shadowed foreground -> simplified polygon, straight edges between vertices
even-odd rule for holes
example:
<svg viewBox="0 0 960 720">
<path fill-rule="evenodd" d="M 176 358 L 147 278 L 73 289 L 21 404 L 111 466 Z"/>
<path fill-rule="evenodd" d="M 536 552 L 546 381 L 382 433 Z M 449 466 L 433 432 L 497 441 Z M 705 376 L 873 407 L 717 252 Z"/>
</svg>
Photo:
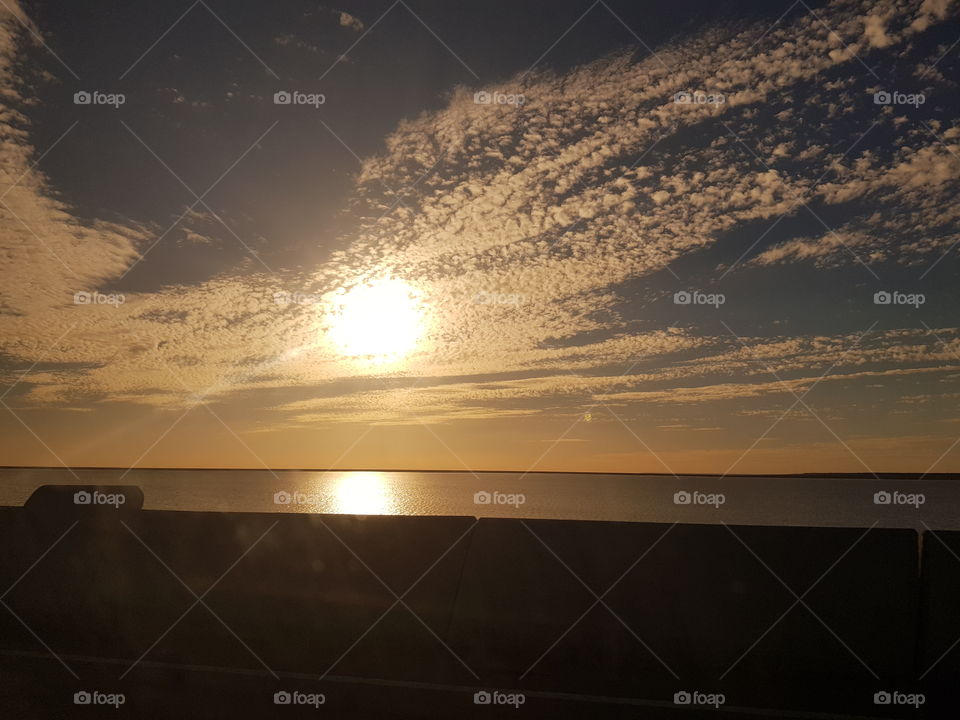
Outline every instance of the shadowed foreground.
<svg viewBox="0 0 960 720">
<path fill-rule="evenodd" d="M 914 531 L 858 528 L 789 528 L 425 517 L 140 511 L 143 495 L 135 488 L 98 488 L 88 504 L 74 504 L 76 488 L 45 486 L 22 508 L 0 508 L 0 588 L 0 704 L 8 717 L 83 717 L 89 714 L 140 717 L 587 717 L 795 717 L 940 717 L 957 703 L 960 621 L 955 601 L 960 584 L 960 533 L 927 533 L 919 547 Z"/>
</svg>

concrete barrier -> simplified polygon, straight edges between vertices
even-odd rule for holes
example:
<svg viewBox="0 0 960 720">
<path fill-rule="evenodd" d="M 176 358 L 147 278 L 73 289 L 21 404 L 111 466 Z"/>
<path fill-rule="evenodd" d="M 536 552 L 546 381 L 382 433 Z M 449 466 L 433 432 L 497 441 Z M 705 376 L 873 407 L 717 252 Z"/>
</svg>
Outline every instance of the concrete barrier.
<svg viewBox="0 0 960 720">
<path fill-rule="evenodd" d="M 451 644 L 479 674 L 507 687 L 670 700 L 677 691 L 721 692 L 735 705 L 858 712 L 871 705 L 873 692 L 885 682 L 899 682 L 913 673 L 918 594 L 916 536 L 913 531 L 818 528 L 741 527 L 484 519 L 474 534 L 451 634 Z M 799 605 L 790 589 L 804 600 Z"/>
<path fill-rule="evenodd" d="M 925 543 L 922 609 L 916 533 L 902 530 L 752 527 L 469 518 L 143 511 L 140 492 L 124 490 L 125 501 L 74 502 L 75 488 L 41 488 L 23 508 L 0 508 L 0 590 L 12 613 L 0 607 L 0 666 L 12 704 L 24 693 L 43 706 L 43 686 L 31 668 L 39 663 L 66 691 L 75 685 L 48 649 L 102 684 L 117 683 L 144 702 L 189 707 L 188 695 L 220 717 L 225 710 L 203 694 L 231 687 L 230 716 L 269 716 L 268 689 L 289 684 L 323 688 L 339 699 L 324 714 L 359 717 L 375 708 L 379 717 L 500 717 L 516 710 L 472 705 L 472 692 L 482 689 L 528 692 L 527 717 L 551 717 L 572 703 L 589 715 L 636 717 L 698 716 L 709 709 L 673 705 L 675 692 L 723 693 L 729 718 L 736 708 L 889 716 L 872 702 L 874 691 L 908 688 L 917 678 L 917 646 L 922 663 L 947 649 L 960 630 L 953 601 L 960 586 L 960 561 Z M 945 685 L 957 675 L 957 652 L 930 676 Z M 940 534 L 960 554 L 957 533 Z"/>
<path fill-rule="evenodd" d="M 946 717 L 956 714 L 956 709 L 960 704 L 960 584 L 960 532 L 937 531 L 924 533 L 921 581 L 921 609 L 919 627 L 920 639 L 918 651 L 917 678 L 923 678 L 919 683 L 929 695 L 931 708 Z"/>
<path fill-rule="evenodd" d="M 0 642 L 5 649 L 38 650 L 37 636 L 48 639 L 58 653 L 124 659 L 129 665 L 138 658 L 165 663 L 319 674 L 323 673 L 434 681 L 461 681 L 474 679 L 452 659 L 439 638 L 447 630 L 473 518 L 347 516 L 141 511 L 128 506 L 93 508 L 64 501 L 71 493 L 43 488 L 24 509 L 0 508 L 0 537 L 8 551 L 0 559 L 0 585 L 6 588 L 28 571 L 4 599 L 29 629 L 9 613 L 0 613 Z"/>
</svg>

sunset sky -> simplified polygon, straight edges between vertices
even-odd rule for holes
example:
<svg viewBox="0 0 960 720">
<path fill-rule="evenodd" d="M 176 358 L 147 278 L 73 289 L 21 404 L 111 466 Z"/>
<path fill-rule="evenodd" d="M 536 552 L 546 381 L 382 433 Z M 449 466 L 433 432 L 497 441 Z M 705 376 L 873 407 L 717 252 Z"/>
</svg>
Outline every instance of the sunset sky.
<svg viewBox="0 0 960 720">
<path fill-rule="evenodd" d="M 266 3 L 218 0 L 66 2 L 1 0 L 0 16 L 0 464 L 142 467 L 300 467 L 746 473 L 847 472 L 960 472 L 960 264 L 959 6 L 950 0 L 692 2 L 556 1 Z"/>
</svg>

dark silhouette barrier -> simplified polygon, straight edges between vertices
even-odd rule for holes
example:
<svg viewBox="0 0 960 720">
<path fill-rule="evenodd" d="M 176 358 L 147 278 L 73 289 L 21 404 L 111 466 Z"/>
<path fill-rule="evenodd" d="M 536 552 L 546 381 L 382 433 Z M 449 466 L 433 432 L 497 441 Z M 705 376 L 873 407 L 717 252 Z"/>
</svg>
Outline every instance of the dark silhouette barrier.
<svg viewBox="0 0 960 720">
<path fill-rule="evenodd" d="M 918 651 L 917 676 L 929 691 L 931 704 L 940 717 L 955 717 L 960 704 L 960 532 L 936 531 L 924 533 L 922 547 L 920 639 Z"/>
<path fill-rule="evenodd" d="M 947 704 L 959 665 L 949 646 L 960 634 L 955 601 L 960 580 L 958 533 L 939 533 L 942 542 L 925 541 L 921 576 L 916 533 L 905 530 L 759 527 L 463 518 L 144 511 L 136 488 L 42 488 L 21 508 L 0 508 L 0 592 L 0 702 L 17 717 L 72 717 L 99 709 L 73 705 L 74 693 L 100 691 L 99 700 L 123 693 L 124 704 L 98 711 L 137 717 L 479 717 L 697 717 L 815 716 L 922 717 Z M 918 691 L 930 696 L 919 709 L 902 702 Z M 922 683 L 917 677 L 939 654 L 944 656 Z M 887 705 L 875 693 L 902 693 Z"/>
<path fill-rule="evenodd" d="M 449 625 L 466 545 L 457 541 L 473 524 L 472 518 L 418 518 L 204 513 L 143 511 L 114 513 L 81 507 L 72 512 L 56 504 L 45 514 L 31 502 L 26 510 L 2 509 L 1 531 L 5 547 L 18 549 L 2 558 L 3 581 L 12 583 L 32 558 L 40 557 L 62 532 L 68 533 L 12 591 L 7 602 L 30 616 L 24 618 L 38 636 L 54 638 L 59 653 L 135 659 L 147 651 L 150 660 L 179 664 L 320 674 L 335 670 L 340 674 L 401 679 L 445 679 L 450 654 L 423 627 L 440 634 Z M 36 641 L 9 614 L 0 621 L 9 626 L 3 634 L 18 649 L 36 649 Z M 355 647 L 350 646 L 376 622 L 376 626 Z"/>
<path fill-rule="evenodd" d="M 671 699 L 676 690 L 722 692 L 729 704 L 774 708 L 857 712 L 872 704 L 873 692 L 886 686 L 903 687 L 913 675 L 918 603 L 916 532 L 896 530 L 749 527 L 548 521 L 481 520 L 473 539 L 451 642 L 478 673 L 507 685 L 523 675 L 525 687 L 592 694 Z"/>
</svg>

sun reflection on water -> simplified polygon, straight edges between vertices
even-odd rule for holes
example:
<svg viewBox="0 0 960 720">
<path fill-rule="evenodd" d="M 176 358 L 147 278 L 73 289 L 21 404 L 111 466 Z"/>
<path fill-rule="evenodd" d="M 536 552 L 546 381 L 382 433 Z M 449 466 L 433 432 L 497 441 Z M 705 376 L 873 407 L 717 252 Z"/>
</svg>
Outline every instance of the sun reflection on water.
<svg viewBox="0 0 960 720">
<path fill-rule="evenodd" d="M 332 511 L 336 513 L 349 514 L 371 515 L 396 513 L 396 502 L 389 483 L 380 472 L 352 472 L 344 475 L 337 479 L 333 488 Z"/>
</svg>

